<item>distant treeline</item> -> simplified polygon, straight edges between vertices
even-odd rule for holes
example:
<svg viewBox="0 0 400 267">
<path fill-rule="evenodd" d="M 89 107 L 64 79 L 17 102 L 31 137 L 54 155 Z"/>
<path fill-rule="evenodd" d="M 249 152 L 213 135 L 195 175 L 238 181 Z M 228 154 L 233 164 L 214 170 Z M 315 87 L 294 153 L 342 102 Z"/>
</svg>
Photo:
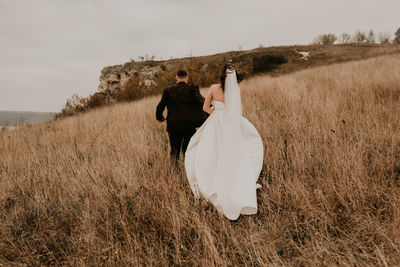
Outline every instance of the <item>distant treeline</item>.
<svg viewBox="0 0 400 267">
<path fill-rule="evenodd" d="M 0 111 L 0 126 L 15 126 L 27 123 L 32 123 L 44 121 L 53 119 L 55 115 L 55 113 L 47 112 L 38 112 L 16 111 Z"/>
<path fill-rule="evenodd" d="M 391 43 L 396 44 L 400 44 L 400 28 L 398 28 L 396 32 L 393 34 L 389 32 L 379 32 L 377 35 L 372 29 L 367 32 L 365 31 L 358 30 L 352 35 L 348 33 L 344 32 L 338 36 L 332 33 L 328 33 L 322 34 L 317 35 L 312 42 L 313 45 L 322 45 L 345 44 L 362 44 L 366 43 L 371 44 L 377 43 L 384 44 L 389 44 Z"/>
</svg>

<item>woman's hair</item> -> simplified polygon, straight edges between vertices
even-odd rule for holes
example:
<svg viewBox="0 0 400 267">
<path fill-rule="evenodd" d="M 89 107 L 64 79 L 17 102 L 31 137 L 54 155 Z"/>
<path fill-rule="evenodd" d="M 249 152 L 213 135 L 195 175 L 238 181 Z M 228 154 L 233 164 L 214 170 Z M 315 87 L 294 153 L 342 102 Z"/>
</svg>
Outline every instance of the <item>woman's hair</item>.
<svg viewBox="0 0 400 267">
<path fill-rule="evenodd" d="M 238 70 L 236 66 L 235 66 L 231 63 L 225 63 L 222 69 L 219 77 L 220 79 L 220 83 L 223 91 L 224 91 L 225 81 L 225 79 L 227 75 L 226 73 L 227 69 L 233 69 L 235 70 L 238 83 L 240 83 L 243 79 L 245 75 L 245 73 Z"/>
</svg>

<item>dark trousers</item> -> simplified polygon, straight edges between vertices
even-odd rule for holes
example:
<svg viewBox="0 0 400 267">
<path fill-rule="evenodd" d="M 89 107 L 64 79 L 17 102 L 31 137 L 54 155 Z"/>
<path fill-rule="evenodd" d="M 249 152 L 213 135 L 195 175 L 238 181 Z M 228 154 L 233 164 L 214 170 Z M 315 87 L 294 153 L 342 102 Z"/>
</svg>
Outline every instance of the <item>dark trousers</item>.
<svg viewBox="0 0 400 267">
<path fill-rule="evenodd" d="M 182 151 L 183 156 L 184 156 L 190 140 L 193 135 L 195 134 L 196 130 L 194 127 L 193 129 L 183 130 L 176 130 L 178 129 L 173 130 L 169 129 L 168 132 L 170 141 L 171 151 L 171 157 L 176 163 L 179 159 L 180 153 L 182 149 Z"/>
</svg>

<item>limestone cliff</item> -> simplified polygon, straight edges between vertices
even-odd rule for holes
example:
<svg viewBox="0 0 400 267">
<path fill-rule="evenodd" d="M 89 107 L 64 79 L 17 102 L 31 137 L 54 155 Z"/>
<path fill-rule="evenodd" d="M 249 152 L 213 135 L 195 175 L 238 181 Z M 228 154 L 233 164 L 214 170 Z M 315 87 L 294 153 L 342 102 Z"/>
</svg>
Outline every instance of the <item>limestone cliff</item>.
<svg viewBox="0 0 400 267">
<path fill-rule="evenodd" d="M 158 74 L 161 70 L 161 63 L 157 63 L 146 65 L 141 62 L 136 63 L 134 62 L 131 62 L 120 65 L 110 66 L 106 67 L 101 71 L 100 82 L 98 88 L 98 92 L 104 92 L 108 90 L 114 91 L 114 90 L 122 87 L 130 77 L 137 75 L 141 77 L 145 81 L 146 85 L 150 84 L 154 79 L 156 74 Z"/>
</svg>

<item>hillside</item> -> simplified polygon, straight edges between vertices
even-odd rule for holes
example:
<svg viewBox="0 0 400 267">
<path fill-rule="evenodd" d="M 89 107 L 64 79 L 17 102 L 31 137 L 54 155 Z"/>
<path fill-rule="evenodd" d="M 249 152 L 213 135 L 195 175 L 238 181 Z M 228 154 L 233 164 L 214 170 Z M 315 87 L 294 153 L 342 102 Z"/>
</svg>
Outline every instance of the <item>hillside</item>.
<svg viewBox="0 0 400 267">
<path fill-rule="evenodd" d="M 259 180 L 263 187 L 258 193 L 258 215 L 240 217 L 238 221 L 230 222 L 204 200 L 194 200 L 183 171 L 175 174 L 168 159 L 168 140 L 164 125 L 155 121 L 154 111 L 160 96 L 150 97 L 138 101 L 105 107 L 63 119 L 22 128 L 11 132 L 0 132 L 0 259 L 0 265 L 9 265 L 130 266 L 348 266 L 400 266 L 400 115 L 400 54 L 320 67 L 277 77 L 258 76 L 241 83 L 244 116 L 253 123 L 261 135 L 265 150 L 263 170 Z"/>
<path fill-rule="evenodd" d="M 54 117 L 55 113 L 45 112 L 39 112 L 17 111 L 0 111 L 0 126 L 9 125 L 18 125 L 26 123 L 35 123 L 50 120 Z"/>
<path fill-rule="evenodd" d="M 238 67 L 246 70 L 250 74 L 267 73 L 271 75 L 285 74 L 304 69 L 314 67 L 330 64 L 363 59 L 389 54 L 400 53 L 400 45 L 388 45 L 366 44 L 359 45 L 351 44 L 352 45 L 318 46 L 283 46 L 259 48 L 243 51 L 232 51 L 208 56 L 192 57 L 159 61 L 129 62 L 119 65 L 105 67 L 101 72 L 100 81 L 98 88 L 98 92 L 113 91 L 123 87 L 128 80 L 136 75 L 142 78 L 147 84 L 151 84 L 162 73 L 172 69 L 192 67 L 192 75 L 196 72 L 195 76 L 205 76 L 209 72 L 214 72 L 218 73 L 222 65 L 231 59 Z M 207 86 L 207 84 L 202 84 L 202 79 L 196 79 L 196 82 L 203 86 Z M 302 52 L 310 53 L 306 56 L 302 55 Z M 209 83 L 213 81 L 206 81 Z"/>
<path fill-rule="evenodd" d="M 164 88 L 175 82 L 175 75 L 178 68 L 188 69 L 190 82 L 194 83 L 202 87 L 207 87 L 217 82 L 220 70 L 224 63 L 231 61 L 242 71 L 247 73 L 246 77 L 253 77 L 259 75 L 267 74 L 274 77 L 306 69 L 343 62 L 353 61 L 385 55 L 400 54 L 400 45 L 388 45 L 366 44 L 359 45 L 351 44 L 352 45 L 285 46 L 261 48 L 245 51 L 233 51 L 209 56 L 193 57 L 158 61 L 128 62 L 120 65 L 105 67 L 101 73 L 98 92 L 86 97 L 80 97 L 75 95 L 68 99 L 61 113 L 57 114 L 57 118 L 70 116 L 103 106 L 114 104 L 118 102 L 127 102 L 141 99 L 148 96 L 160 94 Z"/>
</svg>

